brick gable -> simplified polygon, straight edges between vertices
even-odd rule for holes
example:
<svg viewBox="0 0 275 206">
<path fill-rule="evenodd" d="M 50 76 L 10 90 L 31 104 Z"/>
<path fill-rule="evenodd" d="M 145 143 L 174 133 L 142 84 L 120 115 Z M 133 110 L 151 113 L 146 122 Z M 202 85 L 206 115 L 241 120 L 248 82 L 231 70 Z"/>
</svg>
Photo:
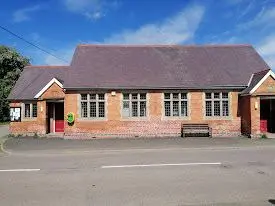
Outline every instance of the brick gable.
<svg viewBox="0 0 275 206">
<path fill-rule="evenodd" d="M 60 87 L 55 83 L 54 83 L 46 90 L 47 91 L 43 93 L 41 97 L 43 99 L 63 99 L 65 96 L 65 94 L 62 88 Z"/>
</svg>

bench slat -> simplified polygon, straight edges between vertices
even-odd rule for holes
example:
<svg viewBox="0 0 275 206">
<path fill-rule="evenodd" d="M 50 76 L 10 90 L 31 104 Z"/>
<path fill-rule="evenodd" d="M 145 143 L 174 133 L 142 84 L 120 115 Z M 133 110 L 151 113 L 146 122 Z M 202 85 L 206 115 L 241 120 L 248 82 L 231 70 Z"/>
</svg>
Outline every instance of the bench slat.
<svg viewBox="0 0 275 206">
<path fill-rule="evenodd" d="M 185 123 L 181 124 L 181 128 L 182 136 L 185 136 L 185 134 L 205 134 L 203 133 L 209 134 L 210 138 L 212 135 L 212 130 L 209 126 L 208 124 L 183 124 Z"/>
</svg>

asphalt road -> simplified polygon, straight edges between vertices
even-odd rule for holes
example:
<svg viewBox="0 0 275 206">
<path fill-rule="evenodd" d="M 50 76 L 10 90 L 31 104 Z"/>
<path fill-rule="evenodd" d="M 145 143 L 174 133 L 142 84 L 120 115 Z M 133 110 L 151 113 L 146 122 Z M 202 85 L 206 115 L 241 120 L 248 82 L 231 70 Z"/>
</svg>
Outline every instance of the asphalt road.
<svg viewBox="0 0 275 206">
<path fill-rule="evenodd" d="M 6 149 L 10 154 L 0 154 L 0 205 L 59 205 L 132 205 L 215 205 L 272 205 L 275 201 L 275 145 L 273 140 L 269 142 L 261 143 L 246 144 L 237 139 L 232 141 L 202 139 L 198 140 L 187 140 L 160 139 L 156 140 L 131 141 L 125 140 L 83 141 L 78 143 L 64 140 L 12 140 L 7 143 Z M 138 146 L 134 146 L 135 142 Z"/>
</svg>

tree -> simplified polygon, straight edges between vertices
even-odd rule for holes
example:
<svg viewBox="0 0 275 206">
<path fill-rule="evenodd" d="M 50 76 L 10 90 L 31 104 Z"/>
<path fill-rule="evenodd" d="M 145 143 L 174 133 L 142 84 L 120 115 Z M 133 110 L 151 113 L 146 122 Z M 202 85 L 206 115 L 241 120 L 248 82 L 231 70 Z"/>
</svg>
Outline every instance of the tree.
<svg viewBox="0 0 275 206">
<path fill-rule="evenodd" d="M 14 49 L 6 46 L 1 46 L 0 44 L 0 122 L 5 121 L 9 119 L 9 103 L 7 99 L 8 95 L 18 79 L 24 67 L 30 63 L 30 60 L 20 54 Z"/>
</svg>

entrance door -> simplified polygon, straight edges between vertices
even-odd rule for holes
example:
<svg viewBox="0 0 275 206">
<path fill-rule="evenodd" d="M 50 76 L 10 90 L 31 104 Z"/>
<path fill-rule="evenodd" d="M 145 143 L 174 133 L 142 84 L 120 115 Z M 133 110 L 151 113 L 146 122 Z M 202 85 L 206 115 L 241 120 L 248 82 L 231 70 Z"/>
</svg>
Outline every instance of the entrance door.
<svg viewBox="0 0 275 206">
<path fill-rule="evenodd" d="M 273 99 L 271 99 L 270 102 L 270 110 L 269 125 L 269 132 L 274 133 L 275 133 L 275 100 Z"/>
<path fill-rule="evenodd" d="M 55 117 L 55 132 L 64 132 L 64 103 L 53 103 L 55 104 L 54 106 L 55 108 L 54 107 Z"/>
<path fill-rule="evenodd" d="M 260 121 L 261 119 L 260 126 L 261 132 L 264 132 L 275 133 L 275 99 L 261 99 L 260 104 Z"/>
</svg>

